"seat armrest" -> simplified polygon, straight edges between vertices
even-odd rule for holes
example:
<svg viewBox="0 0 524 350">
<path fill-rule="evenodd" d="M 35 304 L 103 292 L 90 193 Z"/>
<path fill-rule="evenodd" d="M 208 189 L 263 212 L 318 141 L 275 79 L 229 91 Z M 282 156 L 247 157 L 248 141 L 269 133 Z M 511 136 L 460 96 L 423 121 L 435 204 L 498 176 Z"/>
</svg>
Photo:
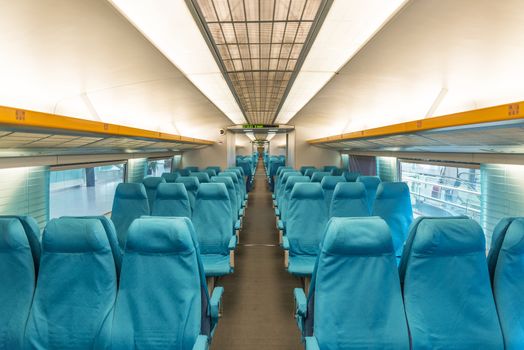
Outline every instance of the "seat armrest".
<svg viewBox="0 0 524 350">
<path fill-rule="evenodd" d="M 320 348 L 317 340 L 316 337 L 312 336 L 310 337 L 305 337 L 306 350 L 320 350 Z"/>
<path fill-rule="evenodd" d="M 280 217 L 280 210 L 277 208 L 274 209 L 275 215 L 275 216 Z"/>
<path fill-rule="evenodd" d="M 195 350 L 205 350 L 209 349 L 208 344 L 208 337 L 205 335 L 199 335 L 196 340 L 194 345 L 192 349 Z"/>
<path fill-rule="evenodd" d="M 282 220 L 278 220 L 277 225 L 278 230 L 285 231 L 285 225 L 283 221 Z"/>
<path fill-rule="evenodd" d="M 237 237 L 238 236 L 235 235 L 231 236 L 228 246 L 228 249 L 231 250 L 232 250 L 236 249 L 237 243 Z"/>
<path fill-rule="evenodd" d="M 284 250 L 288 250 L 290 249 L 290 245 L 288 237 L 284 236 L 282 238 L 282 247 Z"/>
<path fill-rule="evenodd" d="M 234 230 L 240 230 L 241 226 L 240 220 L 236 220 L 234 227 Z"/>
<path fill-rule="evenodd" d="M 210 305 L 210 311 L 212 320 L 217 321 L 219 317 L 220 308 L 221 300 L 224 290 L 224 288 L 222 287 L 215 287 L 213 290 L 209 303 Z"/>
<path fill-rule="evenodd" d="M 295 304 L 296 312 L 299 316 L 305 317 L 307 312 L 307 299 L 305 295 L 304 290 L 301 288 L 295 288 L 294 291 Z"/>
<path fill-rule="evenodd" d="M 272 194 L 272 199 L 275 199 L 275 194 Z"/>
</svg>

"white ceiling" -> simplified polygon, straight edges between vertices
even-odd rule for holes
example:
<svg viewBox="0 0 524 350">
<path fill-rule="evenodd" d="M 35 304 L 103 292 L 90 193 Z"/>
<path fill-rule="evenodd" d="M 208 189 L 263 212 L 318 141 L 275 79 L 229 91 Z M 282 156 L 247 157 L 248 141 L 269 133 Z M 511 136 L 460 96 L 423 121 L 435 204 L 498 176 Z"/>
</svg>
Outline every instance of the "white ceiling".
<svg viewBox="0 0 524 350">
<path fill-rule="evenodd" d="M 416 119 L 523 100 L 524 94 L 521 84 L 524 78 L 524 43 L 522 39 L 524 31 L 524 1 L 520 0 L 412 0 L 357 54 L 338 73 L 289 123 L 316 129 L 316 138 Z"/>
<path fill-rule="evenodd" d="M 218 129 L 231 124 L 230 120 L 207 99 L 196 87 L 139 32 L 105 0 L 0 0 L 0 105 L 22 108 L 108 122 L 208 139 L 218 139 Z"/>
</svg>

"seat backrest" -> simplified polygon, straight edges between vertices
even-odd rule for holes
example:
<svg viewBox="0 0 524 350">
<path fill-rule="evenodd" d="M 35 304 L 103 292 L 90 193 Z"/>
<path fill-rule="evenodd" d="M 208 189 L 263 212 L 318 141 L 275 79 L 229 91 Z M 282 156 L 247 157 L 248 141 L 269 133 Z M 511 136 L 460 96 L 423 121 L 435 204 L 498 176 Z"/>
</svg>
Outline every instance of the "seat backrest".
<svg viewBox="0 0 524 350">
<path fill-rule="evenodd" d="M 187 191 L 183 183 L 163 183 L 158 186 L 157 194 L 151 215 L 156 216 L 185 217 L 191 218 L 191 208 Z"/>
<path fill-rule="evenodd" d="M 283 193 L 279 203 L 280 215 L 280 220 L 285 221 L 288 204 L 291 193 L 296 183 L 310 183 L 310 178 L 306 176 L 302 176 L 297 174 L 298 175 L 292 175 L 288 177 L 283 185 Z"/>
<path fill-rule="evenodd" d="M 323 172 L 327 172 L 331 173 L 332 170 L 337 169 L 338 169 L 338 167 L 333 165 L 325 165 L 327 166 L 323 166 Z"/>
<path fill-rule="evenodd" d="M 177 172 L 170 173 L 166 172 L 161 175 L 165 180 L 165 182 L 169 183 L 173 183 L 177 180 L 176 179 L 181 175 Z"/>
<path fill-rule="evenodd" d="M 317 255 L 319 251 L 319 246 L 324 234 L 325 226 L 328 220 L 328 213 L 320 183 L 296 183 L 293 187 L 287 206 L 285 219 L 286 223 L 286 236 L 288 237 L 290 245 L 289 256 L 304 255 Z"/>
<path fill-rule="evenodd" d="M 197 171 L 199 172 L 192 171 L 190 174 L 190 176 L 198 177 L 199 183 L 209 183 L 210 181 L 210 177 L 208 173 L 207 172 L 203 172 Z"/>
<path fill-rule="evenodd" d="M 307 168 L 305 171 L 304 175 L 309 177 L 311 178 L 313 174 L 313 173 L 321 171 L 318 169 L 313 167 L 311 168 Z"/>
<path fill-rule="evenodd" d="M 524 300 L 523 296 L 524 288 L 524 218 L 507 218 L 502 220 L 496 227 L 492 239 L 491 247 L 488 258 L 488 266 L 490 270 L 493 292 L 504 339 L 505 349 L 515 350 L 524 348 Z"/>
<path fill-rule="evenodd" d="M 188 166 L 183 169 L 190 171 L 188 172 L 198 172 L 199 170 L 200 169 L 196 166 Z"/>
<path fill-rule="evenodd" d="M 341 176 L 324 176 L 321 182 L 322 190 L 323 190 L 327 208 L 330 208 L 334 190 L 337 184 L 341 182 L 346 182 L 345 177 Z"/>
<path fill-rule="evenodd" d="M 360 173 L 356 172 L 344 171 L 342 175 L 345 177 L 347 182 L 356 182 L 359 177 L 361 176 Z"/>
<path fill-rule="evenodd" d="M 161 177 L 157 177 L 149 176 L 145 178 L 144 178 L 142 182 L 145 188 L 150 210 L 152 210 L 153 206 L 156 196 L 158 185 L 166 182 L 165 178 Z"/>
<path fill-rule="evenodd" d="M 239 209 L 240 209 L 244 197 L 243 197 L 241 189 L 242 186 L 239 180 L 238 174 L 234 172 L 226 171 L 225 171 L 221 173 L 217 176 L 224 177 L 228 177 L 232 179 L 235 188 L 237 199 L 237 204 Z"/>
<path fill-rule="evenodd" d="M 277 199 L 282 194 L 280 193 L 282 186 L 282 180 L 284 176 L 284 174 L 291 172 L 295 173 L 299 173 L 290 167 L 282 167 L 282 168 L 279 174 L 277 171 L 277 174 L 275 182 L 275 187 L 274 192 Z M 298 174 L 301 175 L 303 174 Z"/>
<path fill-rule="evenodd" d="M 50 220 L 43 233 L 40 271 L 26 331 L 27 348 L 36 349 L 104 349 L 109 347 L 114 304 L 117 290 L 117 281 L 115 264 L 112 251 L 104 227 L 99 219 L 80 219 L 68 217 Z"/>
<path fill-rule="evenodd" d="M 335 168 L 330 170 L 330 174 L 333 176 L 342 176 L 344 172 L 344 169 L 342 168 Z"/>
<path fill-rule="evenodd" d="M 116 189 L 111 215 L 111 219 L 115 226 L 119 243 L 121 247 L 124 247 L 126 239 L 127 230 L 133 220 L 144 215 L 150 215 L 150 210 L 149 203 L 144 185 L 140 183 L 119 183 Z"/>
<path fill-rule="evenodd" d="M 279 182 L 276 184 L 278 188 L 276 192 L 276 198 L 278 206 L 280 206 L 283 198 L 286 184 L 288 180 L 291 176 L 302 176 L 301 173 L 293 170 L 289 171 L 286 171 L 282 173 Z"/>
<path fill-rule="evenodd" d="M 397 256 L 401 257 L 403 245 L 406 239 L 409 228 L 413 220 L 413 215 L 409 188 L 405 182 L 388 182 L 380 184 L 376 193 L 376 198 L 373 206 L 372 215 L 382 217 L 389 225 L 393 239 L 393 243 L 397 253 Z"/>
<path fill-rule="evenodd" d="M 224 183 L 226 186 L 233 215 L 232 216 L 234 224 L 238 218 L 238 213 L 240 209 L 240 207 L 238 203 L 238 199 L 236 195 L 236 192 L 235 187 L 233 181 L 230 177 L 218 176 L 212 178 L 212 182 L 215 183 Z"/>
<path fill-rule="evenodd" d="M 190 205 L 192 212 L 193 212 L 195 204 L 196 199 L 196 195 L 198 191 L 200 184 L 200 183 L 197 177 L 189 176 L 186 177 L 182 176 L 182 177 L 177 178 L 176 183 L 182 183 L 185 187 L 187 192 Z"/>
<path fill-rule="evenodd" d="M 36 280 L 35 264 L 32 249 L 22 223 L 18 218 L 12 217 L 0 217 L 0 274 L 1 278 L 0 297 L 0 349 L 23 349 L 24 334 L 24 330 L 31 306 Z"/>
<path fill-rule="evenodd" d="M 490 283 L 485 254 L 485 240 L 481 227 L 473 220 L 463 217 L 454 218 L 419 218 L 413 223 L 399 267 L 400 280 L 403 292 L 406 313 L 412 339 L 413 349 L 434 348 L 436 344 L 443 349 L 503 349 L 503 341 Z"/>
<path fill-rule="evenodd" d="M 197 196 L 192 221 L 198 238 L 201 254 L 216 254 L 229 255 L 228 244 L 233 233 L 232 216 L 233 215 L 226 186 L 224 183 L 211 183 L 207 184 L 201 184 Z"/>
<path fill-rule="evenodd" d="M 204 172 L 208 174 L 209 178 L 211 178 L 217 175 L 217 174 L 216 170 L 212 169 L 205 169 Z"/>
<path fill-rule="evenodd" d="M 369 207 L 367 201 L 366 190 L 364 184 L 359 182 L 341 182 L 336 184 L 329 212 L 331 217 L 364 217 L 370 215 Z"/>
<path fill-rule="evenodd" d="M 320 183 L 325 176 L 330 176 L 330 172 L 326 172 L 316 171 L 318 172 L 314 172 L 311 177 L 311 182 L 316 182 Z"/>
<path fill-rule="evenodd" d="M 208 169 L 215 170 L 216 174 L 218 175 L 221 171 L 221 167 L 219 166 L 209 166 L 205 168 Z"/>
<path fill-rule="evenodd" d="M 313 166 L 301 166 L 300 169 L 300 171 L 302 175 L 307 175 L 305 174 L 307 169 L 315 169 L 315 167 Z"/>
<path fill-rule="evenodd" d="M 115 350 L 138 349 L 192 349 L 198 334 L 209 334 L 209 324 L 206 325 L 206 318 L 208 298 L 204 280 L 202 265 L 198 253 L 198 247 L 195 243 L 190 220 L 186 218 L 143 218 L 135 221 L 129 231 L 129 239 L 125 251 L 119 291 L 116 301 L 113 324 L 111 348 Z"/>
<path fill-rule="evenodd" d="M 41 232 L 37 222 L 33 217 L 29 216 L 5 215 L 0 217 L 0 219 L 8 219 L 12 218 L 18 220 L 21 224 L 27 237 L 28 242 L 30 247 L 33 258 L 35 269 L 36 276 L 38 273 L 40 259 L 41 251 Z"/>
<path fill-rule="evenodd" d="M 369 207 L 370 211 L 372 210 L 374 202 L 376 197 L 376 193 L 379 185 L 381 182 L 380 178 L 376 176 L 359 176 L 356 181 L 364 184 L 366 188 L 367 200 Z"/>
<path fill-rule="evenodd" d="M 310 304 L 314 305 L 313 319 L 305 324 L 313 323 L 313 334 L 317 339 L 321 349 L 409 349 L 409 338 L 400 286 L 395 254 L 388 226 L 382 219 L 375 217 L 366 218 L 334 218 L 329 221 L 313 277 L 308 298 Z"/>
</svg>

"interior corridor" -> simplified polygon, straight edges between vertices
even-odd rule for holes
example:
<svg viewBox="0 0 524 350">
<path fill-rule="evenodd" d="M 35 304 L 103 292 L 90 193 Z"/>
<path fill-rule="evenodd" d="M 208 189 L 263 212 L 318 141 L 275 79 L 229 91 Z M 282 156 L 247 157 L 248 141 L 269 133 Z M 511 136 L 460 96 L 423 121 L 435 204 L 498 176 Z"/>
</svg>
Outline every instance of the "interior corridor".
<svg viewBox="0 0 524 350">
<path fill-rule="evenodd" d="M 283 250 L 278 246 L 277 233 L 271 195 L 266 182 L 262 160 L 259 160 L 256 172 L 254 189 L 250 192 L 248 205 L 240 240 L 240 246 L 235 255 L 235 273 L 219 280 L 217 284 L 225 288 L 223 299 L 223 316 L 218 326 L 212 345 L 213 349 L 231 350 L 240 349 L 283 349 L 287 350 L 302 349 L 299 332 L 293 317 L 294 309 L 293 288 L 300 286 L 300 281 L 286 272 L 284 266 Z"/>
</svg>

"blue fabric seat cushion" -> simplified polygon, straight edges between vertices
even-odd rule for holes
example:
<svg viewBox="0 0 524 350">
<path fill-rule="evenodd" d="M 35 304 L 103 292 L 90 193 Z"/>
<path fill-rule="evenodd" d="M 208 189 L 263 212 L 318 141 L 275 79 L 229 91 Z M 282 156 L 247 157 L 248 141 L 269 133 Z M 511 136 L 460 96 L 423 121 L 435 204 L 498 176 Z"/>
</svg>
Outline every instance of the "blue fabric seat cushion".
<svg viewBox="0 0 524 350">
<path fill-rule="evenodd" d="M 213 254 L 202 254 L 201 257 L 202 262 L 205 272 L 205 276 L 223 276 L 231 273 L 232 269 L 230 265 L 230 259 L 229 255 Z"/>
<path fill-rule="evenodd" d="M 317 256 L 313 255 L 310 256 L 306 255 L 299 256 L 289 256 L 288 272 L 294 275 L 304 277 L 312 275 L 317 258 Z"/>
</svg>

